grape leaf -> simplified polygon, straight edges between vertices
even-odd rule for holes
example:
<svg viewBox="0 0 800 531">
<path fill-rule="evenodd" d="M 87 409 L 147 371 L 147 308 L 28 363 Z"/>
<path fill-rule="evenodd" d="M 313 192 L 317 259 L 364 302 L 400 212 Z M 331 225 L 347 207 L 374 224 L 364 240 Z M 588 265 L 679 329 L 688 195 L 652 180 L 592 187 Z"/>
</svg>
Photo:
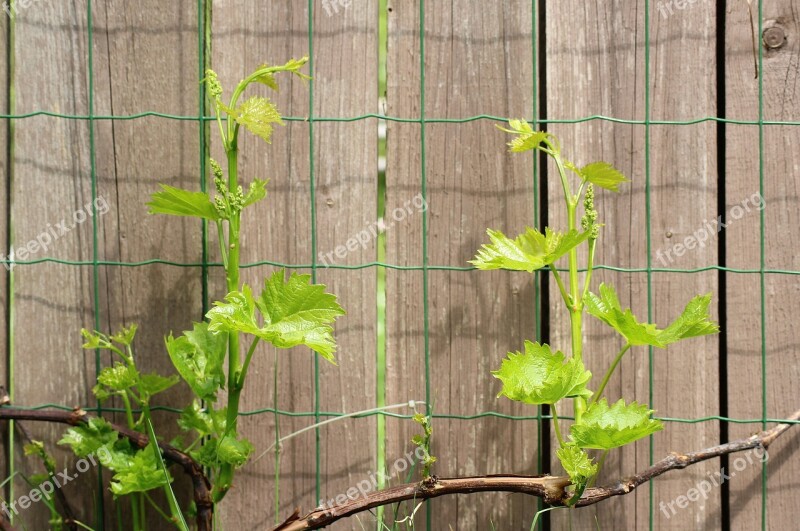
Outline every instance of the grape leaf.
<svg viewBox="0 0 800 531">
<path fill-rule="evenodd" d="M 243 208 L 255 203 L 265 198 L 267 194 L 266 187 L 269 181 L 267 180 L 254 179 L 250 184 L 248 192 L 244 197 Z"/>
<path fill-rule="evenodd" d="M 226 296 L 226 302 L 218 303 L 206 314 L 210 321 L 209 329 L 214 331 L 242 332 L 254 335 L 280 348 L 289 348 L 300 345 L 306 345 L 329 361 L 334 362 L 333 354 L 336 347 L 332 334 L 333 330 L 329 324 L 345 312 L 337 302 L 334 295 L 326 293 L 324 285 L 315 285 L 310 283 L 311 276 L 292 273 L 287 281 L 283 271 L 277 271 L 265 280 L 265 287 L 258 299 L 254 301 L 249 287 L 245 285 L 242 292 L 233 292 Z M 264 322 L 263 326 L 259 325 L 255 313 L 257 307 Z"/>
<path fill-rule="evenodd" d="M 161 183 L 162 191 L 152 194 L 151 202 L 147 203 L 150 214 L 165 214 L 179 216 L 190 216 L 204 218 L 212 221 L 216 221 L 220 219 L 219 213 L 216 209 L 206 193 L 202 192 L 194 192 L 176 188 Z"/>
<path fill-rule="evenodd" d="M 240 105 L 236 109 L 232 109 L 220 103 L 220 108 L 230 115 L 239 124 L 247 128 L 249 131 L 258 136 L 268 143 L 271 143 L 271 136 L 273 129 L 273 124 L 285 125 L 275 105 L 269 99 L 259 96 L 252 96 L 246 100 Z"/>
<path fill-rule="evenodd" d="M 591 232 L 587 231 L 582 233 L 573 230 L 565 234 L 546 228 L 544 236 L 538 230 L 527 227 L 526 231 L 513 240 L 505 236 L 502 232 L 490 229 L 486 230 L 492 243 L 483 245 L 474 260 L 468 261 L 479 269 L 484 270 L 502 269 L 532 272 L 554 263 L 559 258 L 584 241 L 590 236 Z"/>
<path fill-rule="evenodd" d="M 609 163 L 601 161 L 598 161 L 587 165 L 581 168 L 578 172 L 584 180 L 602 188 L 615 192 L 619 192 L 619 188 L 620 184 L 630 181 L 623 174 Z"/>
<path fill-rule="evenodd" d="M 236 439 L 231 436 L 224 436 L 221 440 L 216 438 L 211 438 L 198 450 L 191 453 L 192 457 L 204 466 L 215 468 L 223 464 L 230 464 L 237 468 L 244 465 L 254 450 L 252 443 L 245 439 Z"/>
<path fill-rule="evenodd" d="M 79 457 L 85 457 L 90 454 L 96 452 L 100 447 L 113 445 L 118 440 L 118 435 L 107 421 L 100 418 L 91 418 L 88 423 L 75 426 L 69 428 L 57 444 L 70 446 L 75 454 Z"/>
<path fill-rule="evenodd" d="M 581 418 L 581 420 L 570 427 L 571 439 L 578 447 L 606 450 L 626 445 L 663 429 L 662 423 L 658 420 L 649 418 L 653 411 L 645 405 L 633 402 L 627 406 L 622 399 L 610 407 L 605 398 L 590 405 Z"/>
<path fill-rule="evenodd" d="M 168 377 L 164 377 L 155 373 L 148 373 L 150 374 L 141 375 L 138 382 L 137 387 L 140 393 L 141 398 L 145 401 L 151 397 L 170 388 L 176 384 L 179 380 L 178 376 L 174 375 Z"/>
<path fill-rule="evenodd" d="M 622 310 L 617 295 L 612 286 L 602 283 L 599 288 L 600 296 L 587 292 L 584 302 L 587 312 L 609 325 L 625 338 L 630 345 L 651 345 L 664 348 L 658 339 L 659 331 L 655 325 L 647 323 L 640 323 L 633 315 L 630 309 Z"/>
<path fill-rule="evenodd" d="M 711 293 L 694 297 L 687 305 L 681 315 L 671 324 L 659 334 L 659 340 L 665 345 L 676 342 L 683 339 L 719 333 L 719 326 L 710 320 L 708 309 L 711 299 Z"/>
<path fill-rule="evenodd" d="M 195 399 L 190 405 L 183 409 L 179 418 L 178 423 L 181 428 L 187 431 L 193 430 L 197 432 L 201 435 L 210 435 L 224 433 L 226 422 L 226 408 L 215 410 L 211 408 L 204 409 L 199 400 Z"/>
<path fill-rule="evenodd" d="M 110 485 L 112 493 L 117 497 L 135 492 L 145 492 L 165 485 L 173 480 L 171 476 L 166 476 L 157 463 L 154 452 L 148 447 L 137 452 L 128 465 L 117 470 L 112 479 Z"/>
<path fill-rule="evenodd" d="M 583 301 L 588 312 L 619 332 L 631 346 L 648 345 L 660 348 L 664 348 L 670 344 L 686 338 L 718 333 L 720 327 L 711 321 L 708 309 L 711 298 L 710 294 L 693 298 L 687 305 L 680 316 L 673 323 L 663 330 L 658 329 L 654 324 L 640 323 L 633 315 L 630 309 L 622 310 L 617 296 L 612 286 L 601 283 L 599 296 L 589 292 Z"/>
<path fill-rule="evenodd" d="M 589 480 L 598 473 L 598 465 L 594 463 L 587 453 L 575 444 L 569 443 L 559 448 L 556 452 L 557 456 L 563 467 L 569 476 L 570 480 L 574 487 L 574 492 L 570 499 L 565 504 L 571 506 L 579 500 L 585 489 Z"/>
<path fill-rule="evenodd" d="M 585 388 L 592 374 L 585 370 L 583 363 L 574 357 L 565 362 L 565 355 L 559 351 L 552 353 L 549 345 L 525 341 L 525 353 L 509 352 L 507 358 L 503 360 L 500 369 L 491 373 L 503 382 L 503 387 L 498 396 L 505 396 L 510 399 L 534 405 L 543 404 L 553 404 L 564 398 L 580 396 L 585 397 L 591 396 L 591 392 Z"/>
<path fill-rule="evenodd" d="M 542 131 L 534 131 L 531 125 L 525 120 L 517 119 L 513 119 L 508 121 L 510 129 L 497 125 L 498 129 L 508 133 L 518 135 L 508 143 L 509 151 L 518 153 L 528 151 L 539 147 L 541 143 L 550 137 L 549 133 Z"/>
<path fill-rule="evenodd" d="M 166 340 L 166 347 L 172 361 L 181 376 L 187 383 L 198 397 L 204 400 L 215 401 L 217 391 L 225 386 L 225 377 L 223 366 L 226 353 L 227 341 L 227 333 L 214 333 L 209 330 L 209 323 L 194 323 L 193 331 L 184 331 L 184 335 L 174 338 L 170 335 Z"/>
<path fill-rule="evenodd" d="M 101 370 L 97 378 L 98 383 L 106 387 L 115 391 L 122 391 L 135 385 L 139 379 L 139 375 L 136 369 L 118 362 L 112 367 L 107 367 Z"/>
</svg>

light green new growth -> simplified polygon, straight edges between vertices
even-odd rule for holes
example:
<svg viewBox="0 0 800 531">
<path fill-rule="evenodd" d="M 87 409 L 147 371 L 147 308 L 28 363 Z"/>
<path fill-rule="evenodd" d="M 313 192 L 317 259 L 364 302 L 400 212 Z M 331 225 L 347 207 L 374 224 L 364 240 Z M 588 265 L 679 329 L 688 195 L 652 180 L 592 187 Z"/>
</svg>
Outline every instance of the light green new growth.
<svg viewBox="0 0 800 531">
<path fill-rule="evenodd" d="M 693 298 L 678 318 L 665 329 L 637 320 L 630 309 L 623 310 L 612 287 L 601 283 L 599 296 L 590 292 L 596 242 L 603 226 L 597 222 L 594 186 L 616 193 L 628 179 L 607 162 L 594 162 L 580 167 L 562 158 L 561 144 L 551 133 L 535 130 L 524 120 L 509 120 L 509 128 L 498 128 L 515 136 L 508 144 L 510 152 L 519 153 L 538 150 L 552 158 L 558 171 L 566 207 L 567 227 L 562 232 L 545 227 L 544 234 L 532 227 L 513 239 L 498 230 L 488 229 L 489 243 L 484 244 L 470 263 L 483 270 L 501 269 L 532 272 L 549 266 L 570 316 L 572 356 L 567 359 L 560 351 L 552 352 L 549 346 L 525 341 L 525 353 L 510 352 L 493 375 L 502 381 L 500 395 L 528 404 L 550 406 L 559 447 L 555 453 L 572 481 L 573 489 L 568 505 L 574 505 L 599 472 L 607 451 L 633 442 L 663 429 L 661 422 L 650 417 L 654 411 L 635 402 L 626 405 L 621 399 L 610 407 L 602 394 L 610 378 L 623 356 L 634 346 L 653 346 L 661 348 L 683 339 L 717 333 L 719 329 L 709 316 L 710 294 Z M 582 356 L 582 315 L 585 310 L 618 332 L 624 343 L 595 393 L 587 388 L 592 376 L 584 367 Z M 563 438 L 557 412 L 557 403 L 566 398 L 572 399 L 576 419 L 569 429 L 570 440 Z M 588 246 L 583 285 L 580 281 L 577 247 L 583 244 Z M 566 255 L 568 262 L 568 279 L 564 280 L 554 263 Z M 585 449 L 604 450 L 603 458 L 596 465 Z M 584 208 L 578 225 L 578 206 Z"/>
<path fill-rule="evenodd" d="M 148 435 L 150 443 L 146 449 L 133 448 L 127 438 L 121 438 L 105 420 L 94 419 L 86 425 L 71 427 L 59 443 L 70 446 L 78 456 L 88 456 L 102 449 L 109 460 L 102 464 L 114 472 L 110 488 L 115 496 L 130 496 L 133 528 L 138 531 L 146 528 L 145 500 L 177 528 L 189 530 L 170 485 L 172 478 L 161 455 L 149 408 L 151 397 L 184 380 L 196 398 L 182 411 L 178 423 L 190 440 L 176 439 L 171 443 L 210 470 L 212 502 L 220 502 L 232 486 L 235 470 L 246 463 L 254 450 L 253 445 L 237 433 L 240 398 L 257 345 L 263 341 L 283 350 L 304 344 L 333 364 L 336 347 L 332 325 L 334 320 L 345 313 L 333 295 L 326 292 L 325 286 L 311 284 L 311 276 L 277 271 L 265 279 L 262 291 L 255 298 L 250 287 L 239 282 L 241 212 L 267 196 L 267 179 L 254 179 L 245 187 L 238 180 L 238 135 L 242 126 L 269 144 L 276 125 L 284 125 L 280 112 L 268 98 L 256 94 L 239 103 L 245 88 L 254 83 L 278 90 L 277 74 L 290 73 L 304 81 L 311 78 L 299 71 L 308 61 L 306 57 L 278 66 L 262 65 L 237 85 L 228 103 L 223 103 L 223 88 L 214 71 L 208 70 L 204 79 L 226 156 L 226 171 L 213 158 L 209 162 L 215 193 L 180 189 L 162 183 L 147 205 L 150 213 L 199 218 L 216 225 L 228 294 L 206 314 L 207 322 L 195 323 L 191 329 L 176 337 L 171 334 L 165 338 L 166 350 L 179 375 L 166 378 L 155 374 L 141 374 L 136 366 L 132 346 L 136 325 L 111 336 L 83 330 L 87 349 L 107 349 L 120 359 L 100 372 L 94 392 L 101 401 L 117 396 L 124 404 L 128 428 Z M 146 495 L 147 491 L 164 487 L 169 516 Z M 227 406 L 216 405 L 221 390 L 227 390 Z M 240 351 L 240 339 L 246 335 L 250 341 L 246 354 Z"/>
</svg>

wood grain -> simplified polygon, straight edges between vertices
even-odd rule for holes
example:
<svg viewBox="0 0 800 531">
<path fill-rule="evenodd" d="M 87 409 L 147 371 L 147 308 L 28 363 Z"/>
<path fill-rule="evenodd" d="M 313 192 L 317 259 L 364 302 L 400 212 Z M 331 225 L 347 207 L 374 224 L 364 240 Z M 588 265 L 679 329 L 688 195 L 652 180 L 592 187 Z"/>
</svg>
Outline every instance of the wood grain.
<svg viewBox="0 0 800 531">
<path fill-rule="evenodd" d="M 10 148 L 9 141 L 9 134 L 12 124 L 12 120 L 3 120 L 0 124 L 0 152 L 3 156 L 3 161 L 0 165 L 0 254 L 7 260 L 9 255 L 8 229 L 10 218 L 9 200 L 8 193 L 10 185 L 10 178 L 9 171 L 11 167 L 7 156 Z M 9 320 L 8 311 L 9 299 L 8 284 L 10 268 L 10 264 L 0 264 L 0 370 L 2 385 L 8 389 L 7 371 L 8 351 L 8 328 Z M 4 114 L 8 114 L 12 111 L 8 63 L 9 55 L 8 51 L 10 23 L 11 19 L 4 16 L 0 18 L 0 108 Z M 3 439 L 4 448 L 0 454 L 0 476 L 5 477 L 9 476 L 7 459 L 6 427 L 1 427 L 0 435 Z"/>
<path fill-rule="evenodd" d="M 376 259 L 376 240 L 332 260 L 324 258 L 377 220 L 377 124 L 372 120 L 349 123 L 315 122 L 313 140 L 308 122 L 291 122 L 276 132 L 271 146 L 245 135 L 240 158 L 242 175 L 271 179 L 268 199 L 254 208 L 247 221 L 242 260 L 248 262 L 268 260 L 286 264 L 309 264 L 317 258 L 317 279 L 335 293 L 348 313 L 336 326 L 338 367 L 319 360 L 320 410 L 346 413 L 375 407 L 375 269 L 344 270 L 324 268 L 324 264 L 353 265 Z M 314 76 L 314 117 L 354 116 L 375 111 L 377 100 L 377 6 L 355 3 L 335 14 L 316 6 L 313 17 Z M 289 441 L 282 452 L 280 481 L 281 499 L 279 516 L 283 518 L 297 506 L 314 507 L 320 498 L 329 499 L 345 492 L 375 468 L 375 417 L 338 422 L 320 431 L 320 491 L 316 490 L 317 448 L 313 431 Z M 310 54 L 306 4 L 298 2 L 274 2 L 264 6 L 246 2 L 220 2 L 214 4 L 213 63 L 222 80 L 237 80 L 264 61 L 275 64 Z M 236 489 L 220 510 L 227 521 L 242 522 L 246 528 L 258 528 L 273 521 L 274 456 L 272 452 L 241 471 Z M 314 412 L 314 360 L 308 348 L 280 351 L 278 407 L 283 411 Z M 252 387 L 244 393 L 243 410 L 273 407 L 274 348 L 258 350 L 251 369 Z M 281 94 L 270 95 L 285 116 L 310 117 L 309 87 L 288 77 L 281 79 Z M 273 416 L 262 414 L 244 420 L 242 426 L 259 451 L 270 446 L 276 437 Z M 279 431 L 283 436 L 314 423 L 314 417 L 281 417 Z M 242 279 L 257 286 L 274 266 L 248 268 Z M 313 143 L 316 226 L 312 227 L 310 155 Z M 312 230 L 316 231 L 316 258 L 312 251 Z M 257 502 L 263 511 L 250 510 Z"/>
<path fill-rule="evenodd" d="M 763 141 L 764 194 L 759 195 L 759 126 L 728 124 L 727 129 L 726 158 L 726 213 L 731 225 L 725 230 L 728 267 L 759 271 L 762 243 L 765 269 L 798 270 L 800 263 L 795 248 L 799 238 L 797 172 L 800 157 L 797 150 L 800 134 L 794 126 L 765 126 Z M 766 415 L 770 418 L 785 418 L 791 408 L 786 403 L 787 398 L 794 395 L 800 381 L 800 360 L 796 348 L 800 342 L 800 336 L 794 321 L 800 307 L 800 296 L 796 275 L 768 274 L 764 275 L 765 340 L 764 363 L 762 367 L 761 277 L 758 273 L 727 273 L 728 325 L 728 406 L 730 418 L 762 419 L 762 397 L 766 399 Z M 793 527 L 794 488 L 797 484 L 799 437 L 794 433 L 771 447 L 767 470 L 767 500 L 761 494 L 762 464 L 746 464 L 730 482 L 731 530 L 741 530 L 761 527 L 762 510 L 766 509 L 766 528 Z M 762 27 L 784 32 L 787 41 L 778 48 L 763 48 L 763 119 L 775 121 L 797 121 L 800 117 L 797 84 L 798 40 L 799 34 L 798 2 L 786 0 L 764 4 Z M 754 79 L 750 19 L 746 6 L 730 6 L 726 14 L 726 116 L 756 122 L 759 118 L 759 80 Z M 730 438 L 744 436 L 761 428 L 761 423 L 729 425 Z M 749 207 L 738 220 L 733 217 L 745 202 Z M 738 386 L 747 386 L 749 393 L 735 393 Z M 764 241 L 759 233 L 763 214 Z"/>
<path fill-rule="evenodd" d="M 484 241 L 487 226 L 515 234 L 534 222 L 532 158 L 507 155 L 503 137 L 488 120 L 465 123 L 435 123 L 425 125 L 428 234 L 422 235 L 422 215 L 415 213 L 387 228 L 387 262 L 401 266 L 421 266 L 423 238 L 427 238 L 429 265 L 464 267 Z M 535 409 L 521 407 L 495 398 L 500 386 L 490 375 L 508 351 L 522 348 L 523 339 L 536 338 L 533 283 L 531 275 L 434 270 L 428 272 L 429 347 L 431 400 L 433 413 L 463 415 L 494 411 L 519 415 L 536 415 Z M 478 8 L 471 2 L 427 2 L 425 6 L 425 118 L 462 118 L 478 114 L 530 116 L 533 88 L 530 2 L 485 2 Z M 433 453 L 440 457 L 433 470 L 438 475 L 469 475 L 505 471 L 523 473 L 536 470 L 536 421 L 517 421 L 484 417 L 472 420 L 434 419 Z M 423 272 L 418 270 L 388 270 L 387 275 L 387 404 L 425 398 L 425 369 Z M 418 2 L 389 2 L 388 115 L 416 119 L 421 117 L 419 6 Z M 431 504 L 433 528 L 487 529 L 493 523 L 499 530 L 529 525 L 535 508 L 520 495 L 498 503 L 493 495 L 481 494 L 473 497 L 434 500 Z M 421 124 L 389 122 L 387 152 L 387 210 L 389 214 L 421 193 Z M 420 428 L 409 421 L 392 421 L 387 426 L 387 463 L 413 448 L 408 441 Z M 417 522 L 424 523 L 424 511 L 417 512 Z M 414 509 L 410 503 L 402 516 Z"/>
<path fill-rule="evenodd" d="M 17 264 L 13 271 L 14 284 L 13 397 L 17 404 L 33 405 L 45 403 L 87 404 L 92 398 L 90 381 L 94 376 L 94 354 L 81 351 L 80 328 L 93 325 L 91 268 L 43 262 L 36 264 Z M 72 216 L 91 202 L 90 179 L 89 122 L 40 116 L 16 121 L 14 134 L 13 187 L 10 193 L 10 219 L 14 221 L 11 237 L 15 249 L 20 249 L 64 220 L 68 231 L 52 241 L 47 250 L 34 248 L 28 257 L 17 251 L 16 260 L 50 258 L 85 261 L 92 258 L 91 221 L 77 224 Z M 39 3 L 18 11 L 15 21 L 14 86 L 17 113 L 45 110 L 61 113 L 86 115 L 88 111 L 86 17 L 86 2 Z M 97 483 L 90 474 L 73 481 L 64 494 L 73 499 L 85 496 L 79 515 L 84 521 L 92 522 Z M 61 466 L 68 466 L 72 461 L 71 453 L 54 445 L 64 431 L 60 426 L 30 426 L 31 437 L 45 442 Z M 21 476 L 41 472 L 40 464 L 23 456 L 21 445 L 17 445 L 14 457 L 19 474 L 14 479 L 15 498 L 31 490 Z M 46 528 L 48 515 L 45 507 L 33 507 L 20 516 L 28 528 Z"/>
</svg>

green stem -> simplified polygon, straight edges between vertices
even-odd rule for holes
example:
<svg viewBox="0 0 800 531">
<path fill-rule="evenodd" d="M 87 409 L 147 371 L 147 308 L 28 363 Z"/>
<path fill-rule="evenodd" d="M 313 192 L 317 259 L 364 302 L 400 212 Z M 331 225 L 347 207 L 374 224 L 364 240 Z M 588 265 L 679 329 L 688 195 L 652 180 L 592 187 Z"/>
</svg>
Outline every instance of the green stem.
<svg viewBox="0 0 800 531">
<path fill-rule="evenodd" d="M 127 392 L 123 390 L 120 395 L 124 404 L 126 416 L 127 423 L 129 429 L 135 429 L 135 422 L 133 416 L 132 409 L 129 397 L 127 396 Z"/>
<path fill-rule="evenodd" d="M 228 403 L 226 411 L 226 423 L 223 437 L 231 436 L 236 439 L 237 423 L 241 391 L 239 381 L 241 370 L 241 361 L 239 353 L 239 335 L 230 332 L 228 342 Z M 231 218 L 228 225 L 228 265 L 226 269 L 226 280 L 228 292 L 239 291 L 239 272 L 240 258 L 239 239 L 240 213 L 236 212 Z M 223 464 L 220 468 L 220 472 L 212 491 L 212 498 L 215 504 L 222 500 L 232 485 L 234 473 L 234 467 L 230 464 Z M 229 149 L 226 154 L 228 165 L 228 185 L 230 190 L 236 190 L 238 186 L 238 148 L 235 138 L 231 137 Z"/>
<path fill-rule="evenodd" d="M 560 430 L 558 417 L 555 404 L 551 404 L 551 408 L 553 416 L 553 424 L 554 422 L 555 433 L 561 447 L 565 444 Z"/>
<path fill-rule="evenodd" d="M 567 304 L 570 314 L 572 349 L 572 354 L 575 359 L 582 360 L 582 320 L 583 300 L 581 296 L 578 275 L 578 261 L 577 248 L 573 248 L 568 252 L 570 292 L 571 298 Z M 570 191 L 563 162 L 558 154 L 553 156 L 563 185 L 568 221 L 569 231 L 576 230 L 576 209 L 578 197 L 572 198 Z M 586 400 L 582 397 L 576 397 L 573 401 L 576 422 L 579 422 L 586 407 Z"/>
<path fill-rule="evenodd" d="M 588 241 L 588 249 L 587 270 L 582 298 L 583 301 L 589 292 L 593 269 L 595 251 L 596 247 L 596 239 L 591 239 L 591 237 Z"/>
<path fill-rule="evenodd" d="M 617 355 L 614 360 L 612 364 L 607 371 L 603 379 L 599 388 L 592 398 L 592 403 L 596 402 L 600 399 L 605 388 L 609 381 L 611 376 L 621 360 L 624 355 L 631 347 L 631 343 L 626 343 L 626 344 Z"/>
<path fill-rule="evenodd" d="M 157 464 L 167 480 L 164 486 L 164 490 L 169 506 L 173 521 L 177 527 L 183 531 L 190 531 L 171 486 L 169 482 L 169 475 L 160 450 L 155 432 L 152 423 L 151 413 L 147 401 L 141 404 L 142 413 L 149 438 L 149 446 L 154 453 Z"/>
<path fill-rule="evenodd" d="M 260 341 L 260 337 L 255 337 L 246 355 L 244 363 L 241 369 L 240 374 L 238 380 L 238 386 L 240 389 L 243 388 L 247 372 L 254 352 L 256 348 Z"/>
<path fill-rule="evenodd" d="M 550 264 L 550 268 L 553 274 L 559 288 L 561 294 L 566 306 L 569 307 L 570 305 L 570 299 L 568 294 L 566 290 L 560 275 L 557 269 L 554 264 Z"/>
<path fill-rule="evenodd" d="M 279 359 L 276 351 L 274 366 L 273 399 L 273 403 L 275 431 L 274 470 L 274 492 L 275 524 L 280 526 L 280 457 L 281 447 L 279 421 L 280 417 L 278 413 L 278 381 Z"/>
</svg>

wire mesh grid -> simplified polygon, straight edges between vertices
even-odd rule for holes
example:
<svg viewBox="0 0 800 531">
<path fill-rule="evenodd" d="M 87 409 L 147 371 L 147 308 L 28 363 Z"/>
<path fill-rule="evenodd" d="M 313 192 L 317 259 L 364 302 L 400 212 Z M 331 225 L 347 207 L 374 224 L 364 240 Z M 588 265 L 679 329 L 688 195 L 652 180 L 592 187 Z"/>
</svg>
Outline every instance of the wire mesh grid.
<svg viewBox="0 0 800 531">
<path fill-rule="evenodd" d="M 644 126 L 646 235 L 647 263 L 645 268 L 626 268 L 600 264 L 595 269 L 632 273 L 645 273 L 647 278 L 648 321 L 653 319 L 653 274 L 663 272 L 689 275 L 706 271 L 759 275 L 759 302 L 761 343 L 761 418 L 737 418 L 715 415 L 694 418 L 656 417 L 665 422 L 691 424 L 716 421 L 734 424 L 757 424 L 765 429 L 769 423 L 797 421 L 769 417 L 767 407 L 767 343 L 765 293 L 767 275 L 799 275 L 799 270 L 766 268 L 765 256 L 765 216 L 761 209 L 759 223 L 760 251 L 758 268 L 738 268 L 716 265 L 684 269 L 653 266 L 650 210 L 653 192 L 651 188 L 651 127 L 661 125 L 690 125 L 709 122 L 758 127 L 759 191 L 763 198 L 765 173 L 764 154 L 764 133 L 767 126 L 799 126 L 800 121 L 777 121 L 764 119 L 764 76 L 758 78 L 758 120 L 746 120 L 715 116 L 705 116 L 687 120 L 651 120 L 651 82 L 644 83 L 644 120 L 635 120 L 597 115 L 566 119 L 541 116 L 537 107 L 539 40 L 537 13 L 541 7 L 536 0 L 532 0 L 533 95 L 532 124 L 536 130 L 551 124 L 574 124 L 593 121 L 601 121 Z M 315 282 L 319 265 L 316 260 L 317 252 L 314 124 L 322 122 L 355 122 L 370 119 L 420 124 L 420 192 L 424 201 L 428 197 L 426 125 L 434 123 L 462 124 L 476 121 L 505 122 L 507 117 L 480 114 L 459 118 L 426 118 L 425 63 L 425 24 L 426 0 L 418 0 L 419 13 L 420 112 L 418 117 L 402 117 L 371 113 L 354 116 L 314 116 L 315 83 L 313 79 L 308 83 L 309 117 L 287 116 L 283 120 L 308 123 L 309 164 L 310 174 L 311 263 L 286 263 L 264 260 L 241 264 L 243 268 L 268 265 L 310 271 Z M 199 155 L 200 174 L 199 185 L 204 190 L 210 139 L 206 124 L 216 119 L 208 113 L 204 84 L 199 84 L 199 108 L 196 116 L 149 112 L 124 115 L 95 115 L 92 0 L 87 0 L 88 66 L 88 115 L 40 111 L 18 114 L 0 114 L 0 118 L 10 121 L 9 129 L 13 131 L 13 121 L 40 116 L 89 122 L 92 200 L 97 200 L 96 123 L 100 121 L 122 121 L 153 117 L 161 119 L 197 122 L 201 149 Z M 92 215 L 92 260 L 69 260 L 47 257 L 28 260 L 4 259 L 0 261 L 5 266 L 24 266 L 48 262 L 72 266 L 92 266 L 95 327 L 100 330 L 100 305 L 99 272 L 101 266 L 139 267 L 156 264 L 186 268 L 200 268 L 202 272 L 203 316 L 208 308 L 208 270 L 222 267 L 223 263 L 208 261 L 208 236 L 205 223 L 197 230 L 202 231 L 202 262 L 180 262 L 158 259 L 128 262 L 103 260 L 98 257 L 98 217 Z M 428 215 L 424 210 L 421 217 L 422 231 L 422 264 L 407 266 L 377 260 L 358 264 L 326 264 L 325 268 L 352 270 L 375 268 L 422 271 L 425 369 L 425 398 L 429 408 L 432 394 L 431 385 L 428 273 L 435 270 L 456 271 L 472 274 L 474 268 L 430 264 L 428 257 Z M 348 412 L 324 411 L 320 402 L 320 369 L 315 356 L 314 377 L 314 411 L 290 411 L 271 408 L 262 408 L 241 412 L 242 416 L 273 414 L 290 417 L 313 417 L 315 421 L 344 415 Z M 197 76 L 202 79 L 209 62 L 211 31 L 206 18 L 212 0 L 197 0 Z M 536 415 L 510 415 L 495 411 L 482 411 L 467 415 L 458 415 L 445 412 L 429 412 L 434 418 L 470 420 L 492 417 L 521 421 L 549 422 L 553 417 L 540 409 Z M 650 0 L 644 0 L 644 70 L 646 81 L 651 77 L 650 29 Z M 314 2 L 307 0 L 309 70 L 314 73 Z M 767 467 L 761 467 L 761 529 L 767 529 Z M 539 192 L 539 161 L 534 158 L 534 218 L 538 220 Z M 322 479 L 320 461 L 320 437 L 316 435 L 316 494 L 319 498 Z M 649 399 L 653 401 L 653 347 L 649 347 Z M 105 407 L 98 404 L 84 406 L 99 414 L 125 411 L 119 408 Z M 649 529 L 654 527 L 653 485 L 649 483 Z M 13 399 L 13 346 L 9 341 L 9 384 Z M 13 406 L 23 409 L 72 409 L 59 404 L 40 404 L 31 407 Z M 367 413 L 358 417 L 378 415 L 388 417 L 411 418 L 407 415 L 385 411 Z M 758 0 L 758 36 L 763 32 L 763 0 Z M 759 46 L 757 59 L 759 71 L 763 72 L 764 56 L 763 47 Z M 180 413 L 179 409 L 155 405 L 152 410 Z M 535 307 L 537 324 L 541 302 L 537 290 Z M 102 368 L 98 351 L 95 357 L 96 375 Z M 13 290 L 8 297 L 9 310 L 13 311 Z M 652 435 L 650 441 L 650 464 L 654 461 Z M 98 503 L 101 512 L 103 503 L 101 487 Z M 12 443 L 7 451 L 14 452 Z"/>
</svg>

